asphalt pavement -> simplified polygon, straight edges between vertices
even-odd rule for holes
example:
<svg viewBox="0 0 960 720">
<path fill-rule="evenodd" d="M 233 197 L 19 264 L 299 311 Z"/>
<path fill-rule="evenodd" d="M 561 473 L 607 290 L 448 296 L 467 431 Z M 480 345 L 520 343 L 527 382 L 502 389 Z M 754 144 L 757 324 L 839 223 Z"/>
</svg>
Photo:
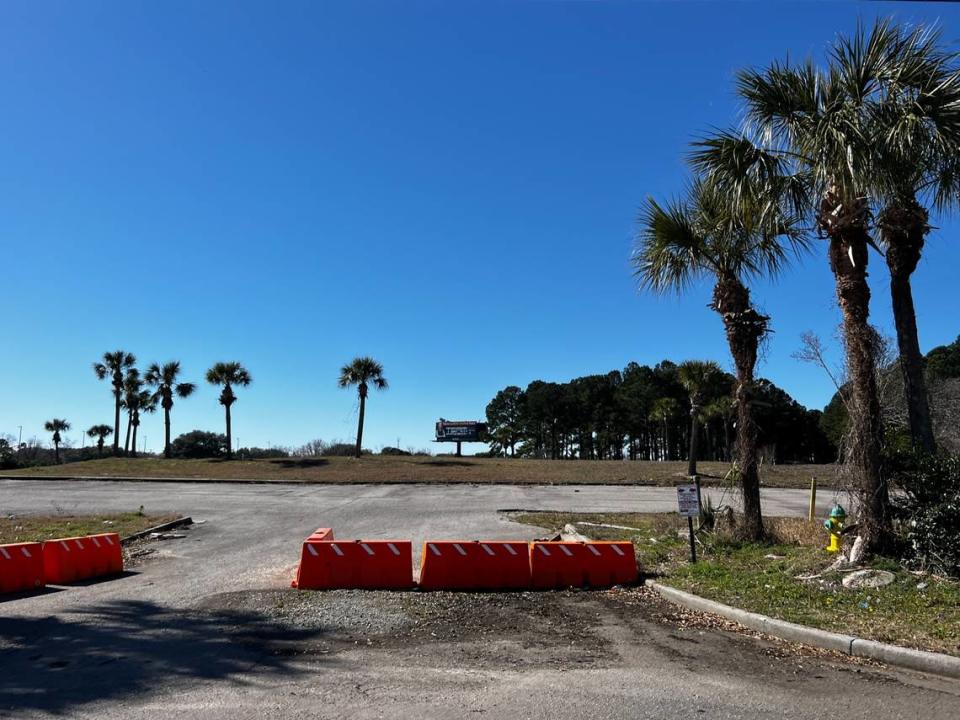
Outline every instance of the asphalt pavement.
<svg viewBox="0 0 960 720">
<path fill-rule="evenodd" d="M 310 622 L 328 598 L 313 594 L 317 606 L 296 606 L 297 591 L 289 589 L 303 538 L 318 526 L 331 526 L 339 538 L 413 538 L 416 547 L 427 538 L 529 539 L 540 531 L 513 522 L 499 510 L 664 511 L 676 508 L 673 489 L 649 487 L 401 485 L 257 485 L 0 480 L 0 510 L 4 515 L 130 511 L 142 506 L 150 513 L 179 512 L 199 521 L 181 539 L 155 543 L 156 552 L 121 578 L 0 601 L 0 717 L 165 718 L 398 717 L 459 718 L 474 715 L 509 718 L 770 717 L 820 718 L 826 713 L 865 718 L 903 717 L 921 708 L 930 719 L 960 717 L 959 683 L 905 672 L 853 665 L 839 659 L 783 654 L 773 645 L 715 630 L 677 627 L 637 605 L 627 614 L 584 592 L 575 596 L 535 593 L 533 603 L 568 606 L 576 621 L 546 617 L 543 627 L 528 628 L 529 613 L 502 600 L 504 611 L 482 623 L 470 615 L 473 634 L 457 641 L 455 610 L 449 610 L 436 632 L 412 633 L 406 641 L 384 641 L 383 631 L 392 622 L 420 624 L 408 594 L 329 596 L 329 603 L 345 603 L 351 612 L 332 615 L 322 627 Z M 805 515 L 808 494 L 799 490 L 764 490 L 766 514 Z M 561 646 L 555 641 L 566 622 L 582 623 L 585 635 Z M 235 601 L 259 592 L 268 592 L 269 614 Z M 356 612 L 366 618 L 362 632 L 344 629 Z M 821 492 L 819 513 L 824 514 L 834 497 Z M 579 658 L 578 646 L 592 648 L 589 663 Z M 714 502 L 731 500 L 710 489 Z M 543 654 L 544 664 L 529 662 Z"/>
</svg>

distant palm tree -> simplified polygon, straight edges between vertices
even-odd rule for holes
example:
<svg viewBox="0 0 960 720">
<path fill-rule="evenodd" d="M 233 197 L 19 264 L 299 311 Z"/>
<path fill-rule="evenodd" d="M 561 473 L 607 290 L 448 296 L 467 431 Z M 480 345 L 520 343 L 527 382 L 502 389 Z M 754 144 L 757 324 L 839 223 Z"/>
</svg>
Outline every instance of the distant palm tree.
<svg viewBox="0 0 960 720">
<path fill-rule="evenodd" d="M 64 419 L 53 419 L 45 423 L 45 429 L 49 432 L 53 433 L 52 440 L 54 445 L 56 462 L 60 464 L 59 446 L 61 442 L 60 432 L 70 430 L 70 424 Z"/>
<path fill-rule="evenodd" d="M 662 397 L 654 400 L 651 407 L 650 414 L 650 419 L 663 425 L 663 451 L 661 457 L 662 460 L 671 460 L 670 422 L 675 416 L 679 409 L 678 403 L 674 398 L 666 397 Z"/>
<path fill-rule="evenodd" d="M 137 437 L 141 413 L 152 413 L 156 411 L 157 405 L 156 395 L 144 389 L 145 382 L 134 367 L 128 372 L 124 385 L 124 397 L 121 404 L 128 410 L 128 421 L 127 436 L 124 449 L 133 457 L 137 457 Z"/>
<path fill-rule="evenodd" d="M 383 366 L 370 357 L 358 357 L 348 364 L 342 367 L 338 383 L 339 387 L 346 388 L 356 385 L 358 389 L 359 401 L 359 414 L 355 456 L 360 459 L 362 448 L 362 439 L 365 411 L 365 404 L 370 383 L 377 389 L 382 391 L 388 387 L 388 382 L 383 376 Z"/>
<path fill-rule="evenodd" d="M 164 410 L 164 423 L 165 427 L 164 442 L 164 456 L 168 459 L 171 455 L 170 427 L 171 429 L 170 412 L 174 404 L 173 397 L 187 398 L 196 390 L 196 384 L 176 381 L 180 371 L 180 361 L 173 361 L 161 365 L 154 363 L 149 367 L 145 378 L 147 384 L 156 388 L 154 397 Z"/>
<path fill-rule="evenodd" d="M 94 363 L 93 368 L 98 379 L 102 380 L 110 378 L 115 401 L 115 418 L 113 438 L 113 453 L 117 454 L 119 449 L 120 419 L 121 402 L 124 390 L 125 373 L 134 366 L 136 359 L 134 355 L 121 350 L 103 353 L 103 362 Z"/>
<path fill-rule="evenodd" d="M 233 390 L 233 386 L 247 387 L 252 381 L 252 376 L 239 362 L 218 362 L 206 372 L 207 382 L 214 385 L 223 386 L 219 399 L 220 404 L 224 406 L 225 410 L 227 450 L 227 458 L 232 459 L 232 442 L 231 405 L 237 400 Z"/>
<path fill-rule="evenodd" d="M 87 431 L 88 437 L 92 438 L 96 437 L 97 439 L 98 457 L 102 457 L 102 452 L 105 440 L 105 438 L 113 434 L 113 430 L 109 425 L 101 424 L 90 427 Z"/>
<path fill-rule="evenodd" d="M 696 279 L 709 276 L 714 282 L 712 307 L 721 316 L 736 371 L 734 398 L 737 411 L 737 469 L 744 510 L 743 535 L 749 539 L 759 539 L 764 535 L 761 509 L 757 432 L 751 405 L 754 388 L 754 374 L 760 340 L 769 332 L 769 318 L 754 308 L 746 282 L 750 278 L 775 276 L 787 262 L 792 252 L 806 248 L 806 238 L 798 228 L 797 220 L 783 209 L 783 194 L 792 189 L 790 177 L 763 197 L 745 192 L 735 203 L 725 190 L 708 181 L 698 180 L 693 183 L 686 199 L 663 206 L 648 198 L 642 209 L 636 247 L 632 259 L 641 287 L 658 292 L 683 291 Z"/>
<path fill-rule="evenodd" d="M 691 424 L 689 442 L 688 465 L 688 476 L 695 476 L 697 472 L 697 458 L 699 427 L 703 407 L 707 393 L 711 386 L 716 384 L 723 374 L 719 365 L 712 361 L 691 361 L 683 361 L 678 367 L 678 377 L 679 381 L 689 395 Z"/>
</svg>

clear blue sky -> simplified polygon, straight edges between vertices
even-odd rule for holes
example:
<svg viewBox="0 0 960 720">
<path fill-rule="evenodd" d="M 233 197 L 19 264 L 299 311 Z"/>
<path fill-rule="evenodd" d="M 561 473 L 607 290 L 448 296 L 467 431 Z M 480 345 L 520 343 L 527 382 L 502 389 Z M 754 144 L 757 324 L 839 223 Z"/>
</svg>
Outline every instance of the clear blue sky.
<svg viewBox="0 0 960 720">
<path fill-rule="evenodd" d="M 672 195 L 683 187 L 685 144 L 700 131 L 736 121 L 731 77 L 742 66 L 820 53 L 827 40 L 880 13 L 915 21 L 940 21 L 950 42 L 960 37 L 960 8 L 948 3 L 596 2 L 87 2 L 7 2 L 0 5 L 0 238 L 2 250 L 3 351 L 0 355 L 0 433 L 41 437 L 44 419 L 66 416 L 77 429 L 112 420 L 112 396 L 90 369 L 105 349 L 125 348 L 144 362 L 182 359 L 186 379 L 198 381 L 214 360 L 240 360 L 255 377 L 234 407 L 235 434 L 243 445 L 298 444 L 315 437 L 349 439 L 355 434 L 356 396 L 335 387 L 339 366 L 358 353 L 383 361 L 392 388 L 371 398 L 365 445 L 429 446 L 436 417 L 478 418 L 497 389 L 538 379 L 561 381 L 638 362 L 709 357 L 730 365 L 719 319 L 707 307 L 708 285 L 679 300 L 638 295 L 628 265 L 635 212 L 644 195 Z M 839 320 L 823 246 L 775 285 L 756 288 L 756 299 L 773 317 L 775 332 L 760 371 L 809 406 L 822 407 L 833 392 L 824 375 L 791 359 L 804 329 L 830 338 Z M 951 341 L 960 333 L 956 312 L 957 222 L 943 221 L 928 246 L 914 284 L 923 349 Z M 223 427 L 215 389 L 206 386 L 174 410 L 174 433 Z M 884 267 L 873 257 L 874 318 L 882 329 L 892 331 Z M 150 450 L 160 448 L 161 419 L 143 423 Z"/>
</svg>

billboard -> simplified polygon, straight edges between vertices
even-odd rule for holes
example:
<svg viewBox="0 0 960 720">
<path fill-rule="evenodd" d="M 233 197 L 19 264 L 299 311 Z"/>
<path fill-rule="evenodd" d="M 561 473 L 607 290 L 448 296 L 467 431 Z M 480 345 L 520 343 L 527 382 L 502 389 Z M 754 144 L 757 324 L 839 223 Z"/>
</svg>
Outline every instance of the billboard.
<svg viewBox="0 0 960 720">
<path fill-rule="evenodd" d="M 483 442 L 487 429 L 486 423 L 475 421 L 451 421 L 441 418 L 436 424 L 436 442 Z"/>
</svg>

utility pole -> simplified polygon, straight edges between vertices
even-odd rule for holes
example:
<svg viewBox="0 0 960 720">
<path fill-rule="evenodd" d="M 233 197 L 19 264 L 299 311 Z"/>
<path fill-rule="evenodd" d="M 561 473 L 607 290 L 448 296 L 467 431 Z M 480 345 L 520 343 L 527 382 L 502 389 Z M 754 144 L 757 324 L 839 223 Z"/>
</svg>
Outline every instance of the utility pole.
<svg viewBox="0 0 960 720">
<path fill-rule="evenodd" d="M 22 425 L 18 425 L 18 435 L 17 454 L 18 458 L 20 456 L 22 445 Z"/>
</svg>

